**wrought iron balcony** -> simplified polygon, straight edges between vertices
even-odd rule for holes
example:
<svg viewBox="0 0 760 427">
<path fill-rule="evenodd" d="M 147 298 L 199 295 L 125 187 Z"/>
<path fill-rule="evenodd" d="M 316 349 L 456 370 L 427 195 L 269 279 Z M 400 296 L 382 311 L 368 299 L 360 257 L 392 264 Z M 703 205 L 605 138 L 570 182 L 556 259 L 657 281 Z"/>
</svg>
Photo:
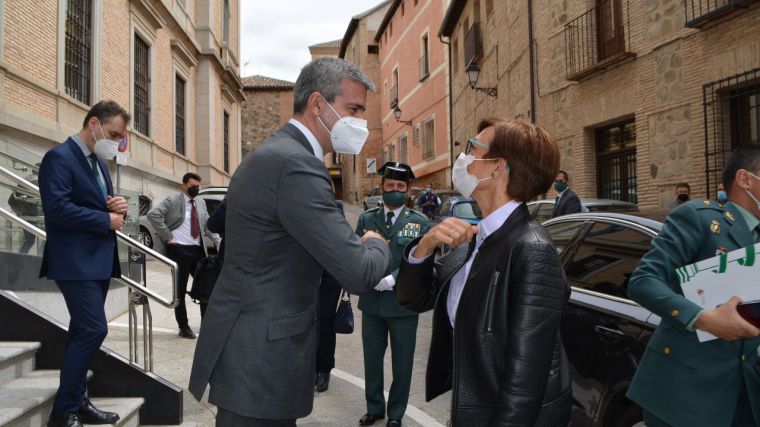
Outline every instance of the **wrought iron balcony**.
<svg viewBox="0 0 760 427">
<path fill-rule="evenodd" d="M 395 108 L 398 104 L 398 86 L 397 84 L 393 86 L 392 86 L 390 90 L 390 107 L 391 109 Z"/>
<path fill-rule="evenodd" d="M 695 28 L 700 28 L 708 23 L 726 15 L 738 9 L 745 7 L 757 0 L 685 0 L 684 6 L 685 6 L 686 21 L 685 26 Z"/>
<path fill-rule="evenodd" d="M 566 79 L 571 80 L 580 80 L 599 70 L 629 57 L 636 56 L 630 51 L 629 16 L 629 5 L 628 0 L 598 0 L 596 5 L 580 16 L 565 25 L 566 53 Z"/>
</svg>

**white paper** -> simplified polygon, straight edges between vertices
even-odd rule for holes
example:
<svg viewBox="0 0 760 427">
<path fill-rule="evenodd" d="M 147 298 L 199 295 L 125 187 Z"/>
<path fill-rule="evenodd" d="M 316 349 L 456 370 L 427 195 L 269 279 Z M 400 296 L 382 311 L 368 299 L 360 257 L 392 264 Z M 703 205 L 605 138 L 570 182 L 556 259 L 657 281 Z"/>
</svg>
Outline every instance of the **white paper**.
<svg viewBox="0 0 760 427">
<path fill-rule="evenodd" d="M 685 297 L 706 310 L 712 310 L 729 300 L 732 296 L 737 296 L 746 302 L 760 300 L 760 249 L 760 245 L 750 245 L 750 246 L 725 253 L 677 269 L 676 273 Z M 697 335 L 700 342 L 707 341 L 718 338 L 710 333 L 697 329 Z"/>
</svg>

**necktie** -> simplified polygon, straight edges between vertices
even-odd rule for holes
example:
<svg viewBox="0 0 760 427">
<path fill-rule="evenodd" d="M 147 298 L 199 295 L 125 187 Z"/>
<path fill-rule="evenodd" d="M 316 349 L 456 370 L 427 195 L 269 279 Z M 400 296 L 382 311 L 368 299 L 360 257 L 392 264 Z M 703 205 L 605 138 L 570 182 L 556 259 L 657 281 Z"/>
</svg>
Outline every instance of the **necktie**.
<svg viewBox="0 0 760 427">
<path fill-rule="evenodd" d="M 191 235 L 193 239 L 197 239 L 200 235 L 200 230 L 197 211 L 195 201 L 191 199 L 190 201 L 191 205 Z"/>
<path fill-rule="evenodd" d="M 92 154 L 89 156 L 91 165 L 91 170 L 100 188 L 102 194 L 105 199 L 107 195 L 106 187 L 102 177 L 98 170 L 98 164 L 97 159 L 95 154 Z"/>
<path fill-rule="evenodd" d="M 386 226 L 387 228 L 391 228 L 393 224 L 393 222 L 392 220 L 394 216 L 394 212 L 390 211 L 386 214 Z"/>
</svg>

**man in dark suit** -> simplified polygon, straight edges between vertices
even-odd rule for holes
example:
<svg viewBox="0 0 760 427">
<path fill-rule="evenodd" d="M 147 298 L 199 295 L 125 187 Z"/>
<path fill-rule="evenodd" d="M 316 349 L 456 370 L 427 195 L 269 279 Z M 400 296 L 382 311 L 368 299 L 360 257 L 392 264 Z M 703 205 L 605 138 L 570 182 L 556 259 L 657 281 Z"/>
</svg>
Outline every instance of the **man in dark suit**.
<svg viewBox="0 0 760 427">
<path fill-rule="evenodd" d="M 569 176 L 566 171 L 560 170 L 555 180 L 554 188 L 557 193 L 554 208 L 552 214 L 552 218 L 569 214 L 578 213 L 582 211 L 580 200 L 576 194 L 569 187 Z"/>
<path fill-rule="evenodd" d="M 376 231 L 386 239 L 391 250 L 391 272 L 376 285 L 373 291 L 359 297 L 358 307 L 362 312 L 362 339 L 365 369 L 367 412 L 358 422 L 363 426 L 371 425 L 386 416 L 386 401 L 383 393 L 384 375 L 384 359 L 389 337 L 391 342 L 393 379 L 391 384 L 387 406 L 388 427 L 400 427 L 407 406 L 412 375 L 418 318 L 418 313 L 405 309 L 396 303 L 395 281 L 406 244 L 412 240 L 425 234 L 429 228 L 429 221 L 425 215 L 405 207 L 410 182 L 415 177 L 409 165 L 388 161 L 377 172 L 382 175 L 383 206 L 368 210 L 359 217 L 356 229 L 357 236 L 369 231 Z"/>
<path fill-rule="evenodd" d="M 684 296 L 675 269 L 760 242 L 760 146 L 753 145 L 740 148 L 732 154 L 723 171 L 723 181 L 728 191 L 728 200 L 723 206 L 708 199 L 689 201 L 674 209 L 668 216 L 660 232 L 630 278 L 629 291 L 630 297 L 662 319 L 651 337 L 628 392 L 628 397 L 644 409 L 644 419 L 648 427 L 681 426 L 760 426 L 760 379 L 756 367 L 760 330 L 742 318 L 737 311 L 737 304 L 742 301 L 735 296 L 717 308 L 701 307 Z M 699 343 L 695 329 L 707 331 L 719 339 Z M 751 281 L 744 286 L 757 286 L 757 281 Z"/>
<path fill-rule="evenodd" d="M 55 280 L 64 297 L 71 318 L 61 368 L 60 383 L 47 426 L 79 427 L 83 424 L 112 424 L 119 419 L 117 414 L 100 411 L 86 398 L 87 371 L 93 356 L 107 335 L 107 323 L 104 310 L 104 304 L 111 277 L 121 276 L 114 229 L 121 229 L 127 210 L 127 202 L 121 197 L 113 197 L 112 184 L 105 159 L 112 159 L 116 153 L 116 145 L 124 133 L 131 116 L 114 101 L 101 101 L 93 106 L 85 117 L 82 130 L 45 154 L 39 172 L 39 185 L 47 234 L 40 276 Z"/>
<path fill-rule="evenodd" d="M 367 92 L 375 87 L 354 64 L 335 58 L 320 58 L 302 68 L 294 89 L 294 116 L 288 123 L 248 154 L 233 176 L 227 196 L 225 260 L 202 323 L 188 390 L 200 401 L 210 382 L 209 402 L 218 406 L 217 426 L 295 426 L 295 419 L 308 415 L 313 407 L 318 331 L 318 295 L 322 274 L 325 269 L 348 291 L 359 294 L 370 291 L 386 273 L 390 257 L 386 240 L 371 231 L 361 238 L 357 237 L 336 206 L 332 191 L 332 182 L 323 161 L 325 153 L 334 151 L 358 155 L 368 135 L 364 115 Z"/>
</svg>

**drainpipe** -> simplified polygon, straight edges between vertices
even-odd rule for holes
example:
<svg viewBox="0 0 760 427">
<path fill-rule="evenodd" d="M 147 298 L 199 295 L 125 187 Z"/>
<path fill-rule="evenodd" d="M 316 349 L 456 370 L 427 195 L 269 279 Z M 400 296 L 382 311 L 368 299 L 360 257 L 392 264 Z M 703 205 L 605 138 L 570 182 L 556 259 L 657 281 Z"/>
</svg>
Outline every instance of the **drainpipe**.
<svg viewBox="0 0 760 427">
<path fill-rule="evenodd" d="M 443 40 L 443 36 L 439 34 L 438 39 L 439 37 L 440 42 L 448 46 L 448 77 L 449 91 L 448 95 L 449 111 L 448 119 L 449 123 L 450 147 L 450 167 L 453 167 L 454 162 L 453 119 L 453 102 L 452 91 L 453 87 L 452 84 L 453 80 L 451 63 L 452 59 L 452 55 L 450 45 L 450 41 L 447 42 Z M 452 174 L 450 172 L 450 185 L 453 189 L 453 182 L 451 182 L 451 178 Z"/>
<path fill-rule="evenodd" d="M 536 107 L 535 88 L 536 84 L 535 67 L 534 48 L 533 41 L 534 37 L 533 30 L 533 0 L 527 0 L 528 14 L 528 25 L 529 49 L 530 72 L 529 70 L 530 78 L 530 113 L 531 123 L 536 124 Z"/>
</svg>

